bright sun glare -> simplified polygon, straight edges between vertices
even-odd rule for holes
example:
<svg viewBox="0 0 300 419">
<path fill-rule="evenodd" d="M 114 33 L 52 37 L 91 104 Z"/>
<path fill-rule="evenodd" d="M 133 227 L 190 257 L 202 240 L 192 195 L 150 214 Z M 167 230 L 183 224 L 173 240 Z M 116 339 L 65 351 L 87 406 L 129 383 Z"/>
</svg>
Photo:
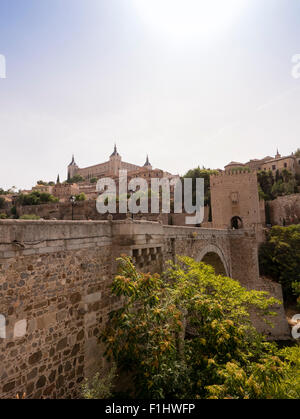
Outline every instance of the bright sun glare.
<svg viewBox="0 0 300 419">
<path fill-rule="evenodd" d="M 177 42 L 195 41 L 196 42 L 208 40 L 221 35 L 225 30 L 229 28 L 241 13 L 248 0 L 134 0 L 138 10 L 145 22 L 161 33 L 167 35 L 167 37 Z"/>
</svg>

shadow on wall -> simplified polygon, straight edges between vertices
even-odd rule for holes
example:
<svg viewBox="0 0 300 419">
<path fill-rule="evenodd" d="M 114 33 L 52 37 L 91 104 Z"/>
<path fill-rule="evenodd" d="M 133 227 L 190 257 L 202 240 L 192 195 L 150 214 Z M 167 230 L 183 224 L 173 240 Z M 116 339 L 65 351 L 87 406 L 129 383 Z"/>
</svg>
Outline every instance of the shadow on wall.
<svg viewBox="0 0 300 419">
<path fill-rule="evenodd" d="M 213 267 L 214 268 L 217 275 L 220 275 L 227 276 L 226 268 L 225 267 L 221 259 L 218 254 L 211 252 L 209 253 L 207 253 L 202 260 L 202 262 Z"/>
</svg>

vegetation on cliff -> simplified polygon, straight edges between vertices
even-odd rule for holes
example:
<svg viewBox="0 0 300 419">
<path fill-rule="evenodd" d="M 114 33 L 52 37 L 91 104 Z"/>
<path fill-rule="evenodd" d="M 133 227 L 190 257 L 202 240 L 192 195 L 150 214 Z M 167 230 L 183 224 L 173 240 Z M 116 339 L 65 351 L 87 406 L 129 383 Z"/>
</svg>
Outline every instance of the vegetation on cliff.
<svg viewBox="0 0 300 419">
<path fill-rule="evenodd" d="M 267 233 L 267 241 L 260 247 L 260 265 L 262 274 L 269 276 L 274 280 L 282 284 L 285 301 L 291 302 L 297 298 L 300 305 L 300 225 L 292 225 L 288 227 L 275 226 Z"/>
<path fill-rule="evenodd" d="M 273 171 L 258 171 L 258 178 L 260 198 L 268 201 L 276 199 L 279 196 L 290 195 L 298 192 L 298 187 L 299 183 L 296 176 L 286 169 L 285 169 L 280 172 L 278 169 L 274 177 Z"/>
<path fill-rule="evenodd" d="M 19 194 L 17 198 L 16 199 L 16 204 L 22 206 L 30 205 L 31 206 L 50 203 L 55 203 L 59 201 L 59 199 L 48 193 L 42 193 L 38 191 L 35 191 L 29 194 Z"/>
</svg>

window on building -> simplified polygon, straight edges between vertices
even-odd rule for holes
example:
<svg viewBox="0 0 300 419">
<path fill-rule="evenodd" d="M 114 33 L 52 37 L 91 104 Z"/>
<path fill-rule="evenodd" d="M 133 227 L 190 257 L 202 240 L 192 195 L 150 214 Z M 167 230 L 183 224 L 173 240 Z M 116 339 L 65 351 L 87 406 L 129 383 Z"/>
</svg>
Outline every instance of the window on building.
<svg viewBox="0 0 300 419">
<path fill-rule="evenodd" d="M 234 205 L 238 204 L 239 200 L 239 196 L 238 192 L 235 192 L 231 194 L 231 196 L 232 204 Z"/>
<path fill-rule="evenodd" d="M 231 219 L 231 228 L 234 230 L 242 229 L 243 227 L 243 222 L 241 218 L 237 216 L 236 216 Z"/>
<path fill-rule="evenodd" d="M 276 170 L 276 165 L 273 165 L 272 168 L 272 170 Z"/>
<path fill-rule="evenodd" d="M 284 163 L 284 167 L 287 168 L 288 167 L 287 163 Z"/>
</svg>

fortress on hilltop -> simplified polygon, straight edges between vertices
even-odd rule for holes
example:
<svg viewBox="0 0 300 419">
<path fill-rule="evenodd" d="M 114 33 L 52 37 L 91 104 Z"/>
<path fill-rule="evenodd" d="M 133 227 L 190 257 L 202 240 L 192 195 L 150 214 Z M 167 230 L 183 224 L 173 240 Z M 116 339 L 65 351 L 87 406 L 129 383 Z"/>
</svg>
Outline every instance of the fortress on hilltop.
<svg viewBox="0 0 300 419">
<path fill-rule="evenodd" d="M 68 179 L 72 179 L 75 176 L 80 176 L 88 181 L 94 178 L 99 179 L 105 177 L 119 177 L 119 170 L 127 170 L 129 177 L 160 177 L 172 176 L 171 174 L 158 169 L 153 169 L 148 156 L 147 156 L 145 164 L 141 166 L 134 164 L 129 163 L 122 161 L 122 158 L 117 149 L 117 147 L 115 144 L 114 150 L 110 157 L 108 161 L 95 165 L 84 168 L 79 168 L 75 161 L 74 154 L 72 160 L 67 169 Z M 158 176 L 158 172 L 160 172 L 160 176 Z"/>
</svg>

